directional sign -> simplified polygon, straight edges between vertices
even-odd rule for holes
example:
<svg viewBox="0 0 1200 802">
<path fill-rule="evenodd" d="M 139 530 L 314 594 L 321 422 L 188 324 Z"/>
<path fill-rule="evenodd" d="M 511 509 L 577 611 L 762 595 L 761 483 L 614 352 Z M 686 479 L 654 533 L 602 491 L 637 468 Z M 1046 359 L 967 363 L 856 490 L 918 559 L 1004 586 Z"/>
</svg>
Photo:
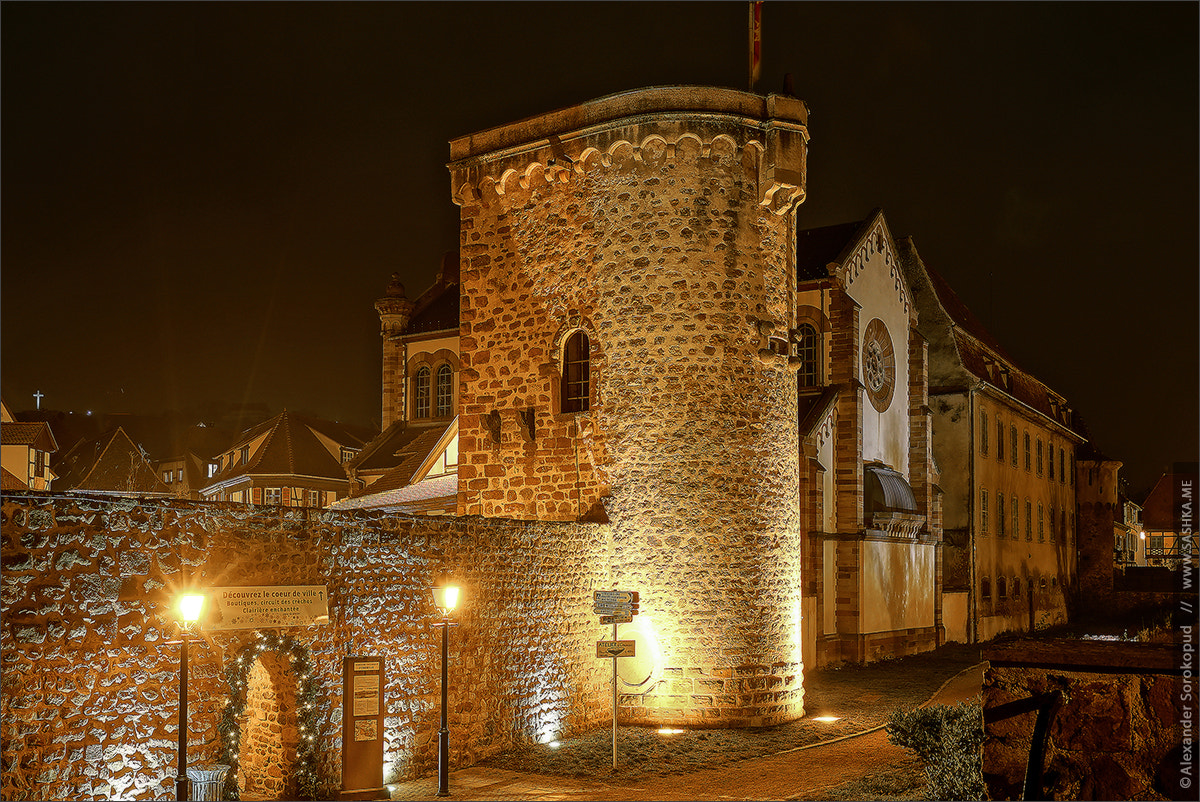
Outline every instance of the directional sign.
<svg viewBox="0 0 1200 802">
<path fill-rule="evenodd" d="M 625 623 L 632 623 L 632 613 L 624 613 L 626 614 L 600 615 L 599 623 L 602 625 L 618 624 Z"/>
<path fill-rule="evenodd" d="M 594 601 L 597 606 L 628 605 L 639 603 L 639 594 L 635 591 L 594 591 Z"/>
<path fill-rule="evenodd" d="M 635 656 L 635 640 L 616 640 L 614 641 L 598 641 L 596 644 L 596 658 L 604 658 L 631 657 Z"/>
</svg>

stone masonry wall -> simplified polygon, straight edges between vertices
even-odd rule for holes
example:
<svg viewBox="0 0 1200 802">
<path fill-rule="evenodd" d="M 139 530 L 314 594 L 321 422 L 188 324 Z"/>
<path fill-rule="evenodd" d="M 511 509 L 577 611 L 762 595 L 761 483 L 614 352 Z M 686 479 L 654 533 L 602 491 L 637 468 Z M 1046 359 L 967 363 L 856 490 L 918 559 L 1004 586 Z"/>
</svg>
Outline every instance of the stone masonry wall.
<svg viewBox="0 0 1200 802">
<path fill-rule="evenodd" d="M 1194 790 L 1180 784 L 1183 702 L 1178 644 L 1024 640 L 987 647 L 982 656 L 990 662 L 983 690 L 985 726 L 983 769 L 989 799 L 1020 799 L 1037 712 L 1026 701 L 1057 690 L 1062 698 L 1051 710 L 1043 766 L 1044 799 L 1182 799 L 1194 797 Z"/>
<path fill-rule="evenodd" d="M 664 682 L 648 693 L 626 697 L 625 714 L 633 720 L 723 725 L 769 723 L 801 715 L 799 491 L 795 377 L 785 353 L 772 353 L 772 336 L 786 343 L 794 309 L 794 184 L 785 189 L 769 179 L 776 164 L 803 176 L 803 135 L 774 120 L 749 119 L 743 108 L 756 107 L 759 115 L 774 101 L 734 92 L 681 87 L 675 94 L 650 89 L 580 107 L 585 118 L 595 108 L 610 116 L 589 128 L 556 127 L 556 116 L 512 127 L 522 146 L 491 150 L 481 146 L 451 166 L 461 210 L 463 380 L 460 422 L 460 513 L 547 519 L 604 514 L 613 523 L 613 577 L 618 588 L 639 590 L 644 621 L 651 623 L 663 655 Z M 580 328 L 591 342 L 591 400 L 588 412 L 564 415 L 557 399 L 563 341 Z M 704 114 L 671 106 L 692 91 Z M 782 157 L 773 137 L 795 136 L 795 146 Z M 803 104 L 783 99 L 794 129 Z"/>
<path fill-rule="evenodd" d="M 607 526 L 418 517 L 160 500 L 111 499 L 7 494 L 2 501 L 2 727 L 3 799 L 172 798 L 176 764 L 179 646 L 166 643 L 178 634 L 167 597 L 190 580 L 204 586 L 324 584 L 329 592 L 330 624 L 288 630 L 308 647 L 319 688 L 316 749 L 320 781 L 332 794 L 341 785 L 341 665 L 346 655 L 380 654 L 385 656 L 385 781 L 425 775 L 436 768 L 440 639 L 429 589 L 435 573 L 446 567 L 464 587 L 464 599 L 450 643 L 451 764 L 465 766 L 514 743 L 592 730 L 609 716 L 608 662 L 594 659 L 594 641 L 603 635 L 591 611 L 591 591 L 612 586 L 606 557 L 610 536 Z M 191 647 L 189 695 L 189 763 L 215 762 L 221 752 L 217 726 L 230 694 L 223 669 L 256 634 L 246 630 L 213 632 Z"/>
</svg>

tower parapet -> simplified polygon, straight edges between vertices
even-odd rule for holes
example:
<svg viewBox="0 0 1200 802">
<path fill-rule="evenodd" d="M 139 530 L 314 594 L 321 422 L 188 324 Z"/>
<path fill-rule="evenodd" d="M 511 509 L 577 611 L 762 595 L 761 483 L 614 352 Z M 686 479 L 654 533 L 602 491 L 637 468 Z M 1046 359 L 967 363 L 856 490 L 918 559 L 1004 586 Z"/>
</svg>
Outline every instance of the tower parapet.
<svg viewBox="0 0 1200 802">
<path fill-rule="evenodd" d="M 452 193 L 461 208 L 460 249 L 462 255 L 459 514 L 547 520 L 607 519 L 612 523 L 611 572 L 614 585 L 641 592 L 640 636 L 659 654 L 624 671 L 623 720 L 717 726 L 772 724 L 802 715 L 797 400 L 788 343 L 795 324 L 795 206 L 804 199 L 808 109 L 796 98 L 699 87 L 662 87 L 622 93 L 452 141 Z"/>
</svg>

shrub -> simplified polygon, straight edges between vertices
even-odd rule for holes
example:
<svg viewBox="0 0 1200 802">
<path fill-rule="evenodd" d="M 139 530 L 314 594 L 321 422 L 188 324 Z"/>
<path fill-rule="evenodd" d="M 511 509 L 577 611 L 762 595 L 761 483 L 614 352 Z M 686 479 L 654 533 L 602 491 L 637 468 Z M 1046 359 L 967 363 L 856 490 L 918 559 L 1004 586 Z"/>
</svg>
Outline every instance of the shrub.
<svg viewBox="0 0 1200 802">
<path fill-rule="evenodd" d="M 984 794 L 981 749 L 984 735 L 981 703 L 962 702 L 954 706 L 936 705 L 910 710 L 898 709 L 892 714 L 886 726 L 889 742 L 915 752 L 923 762 L 926 779 L 926 795 L 929 800 L 980 800 Z"/>
</svg>

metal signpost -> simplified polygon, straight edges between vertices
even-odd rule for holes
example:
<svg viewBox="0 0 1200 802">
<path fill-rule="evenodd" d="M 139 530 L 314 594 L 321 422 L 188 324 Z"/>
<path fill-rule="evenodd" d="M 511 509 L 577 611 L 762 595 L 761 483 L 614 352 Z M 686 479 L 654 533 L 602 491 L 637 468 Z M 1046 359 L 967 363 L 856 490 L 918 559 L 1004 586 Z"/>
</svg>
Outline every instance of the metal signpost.
<svg viewBox="0 0 1200 802">
<path fill-rule="evenodd" d="M 612 745 L 613 771 L 617 769 L 617 726 L 618 718 L 617 657 L 635 657 L 635 640 L 617 640 L 617 626 L 621 623 L 630 623 L 638 611 L 639 595 L 637 591 L 594 591 L 594 612 L 600 616 L 601 625 L 612 624 L 612 641 L 598 641 L 596 645 L 596 658 L 612 659 Z"/>
</svg>

